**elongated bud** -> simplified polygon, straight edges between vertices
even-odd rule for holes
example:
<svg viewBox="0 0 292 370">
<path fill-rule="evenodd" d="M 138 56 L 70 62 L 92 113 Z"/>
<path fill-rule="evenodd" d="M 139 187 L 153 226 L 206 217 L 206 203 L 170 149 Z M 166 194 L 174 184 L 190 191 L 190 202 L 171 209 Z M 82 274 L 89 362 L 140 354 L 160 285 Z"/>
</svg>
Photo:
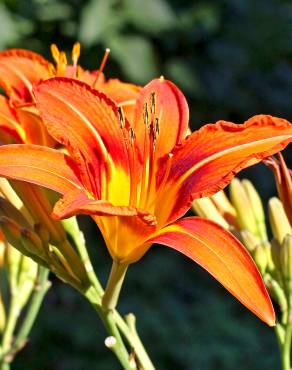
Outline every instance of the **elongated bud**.
<svg viewBox="0 0 292 370">
<path fill-rule="evenodd" d="M 263 276 L 265 272 L 268 265 L 268 258 L 265 246 L 261 243 L 256 248 L 253 255 L 254 255 L 254 260 L 260 271 Z"/>
<path fill-rule="evenodd" d="M 23 214 L 6 199 L 0 196 L 0 216 L 4 216 L 8 217 L 12 219 L 20 225 L 25 227 L 29 227 L 30 225 L 26 218 L 23 215 Z"/>
<path fill-rule="evenodd" d="M 0 219 L 0 226 L 5 236 L 5 237 L 9 243 L 19 249 L 23 248 L 22 247 L 20 241 L 21 232 L 21 228 L 18 223 L 11 219 L 5 216 L 1 216 Z M 19 248 L 17 247 L 19 244 Z"/>
<path fill-rule="evenodd" d="M 271 251 L 273 263 L 275 267 L 276 270 L 277 268 L 277 271 L 281 271 L 280 253 L 282 247 L 281 246 L 281 245 L 277 239 L 272 239 L 271 244 Z"/>
<path fill-rule="evenodd" d="M 259 236 L 257 226 L 256 220 L 254 216 L 253 209 L 250 200 L 247 195 L 244 187 L 239 179 L 234 178 L 231 183 L 229 188 L 230 192 L 230 196 L 233 204 L 237 212 L 238 218 L 237 218 L 239 225 L 242 230 L 248 230 L 253 234 Z"/>
<path fill-rule="evenodd" d="M 268 274 L 267 273 L 264 277 L 264 281 L 269 293 L 275 302 L 277 302 L 279 305 L 282 313 L 287 311 L 288 306 L 287 300 L 285 294 L 280 284 Z"/>
<path fill-rule="evenodd" d="M 252 253 L 256 250 L 257 246 L 261 243 L 261 240 L 256 236 L 247 230 L 244 230 L 240 232 L 241 239 L 243 243 L 246 247 L 250 253 Z"/>
<path fill-rule="evenodd" d="M 290 224 L 283 207 L 282 202 L 276 197 L 274 197 L 269 200 L 269 217 L 273 235 L 281 244 L 286 234 L 291 234 L 291 228 Z"/>
<path fill-rule="evenodd" d="M 36 223 L 34 227 L 34 230 L 39 237 L 42 241 L 45 244 L 49 243 L 50 236 L 49 232 L 45 226 L 41 223 Z"/>
<path fill-rule="evenodd" d="M 242 183 L 242 184 L 249 199 L 249 202 L 251 206 L 256 223 L 258 231 L 258 235 L 260 236 L 263 241 L 267 240 L 267 234 L 265 222 L 265 215 L 263 205 L 260 197 L 256 189 L 252 183 L 248 180 L 243 178 Z"/>
<path fill-rule="evenodd" d="M 292 292 L 292 235 L 291 234 L 285 236 L 282 243 L 280 253 L 280 260 L 282 273 L 284 280 L 285 287 L 289 296 Z"/>
<path fill-rule="evenodd" d="M 33 231 L 22 227 L 21 232 L 21 242 L 23 246 L 27 251 L 28 253 L 39 256 L 39 257 L 44 259 L 46 258 L 46 254 L 41 240 L 37 234 Z"/>
<path fill-rule="evenodd" d="M 213 221 L 220 225 L 226 229 L 228 229 L 229 225 L 222 216 L 219 212 L 214 204 L 210 198 L 201 198 L 199 199 L 194 199 L 192 203 L 192 207 L 196 214 L 197 214 L 201 217 L 203 217 Z"/>
<path fill-rule="evenodd" d="M 211 198 L 216 207 L 219 212 L 227 222 L 228 223 L 234 227 L 234 228 L 239 229 L 239 226 L 237 220 L 237 214 L 236 210 L 231 203 L 223 190 L 221 190 L 212 196 Z"/>
</svg>

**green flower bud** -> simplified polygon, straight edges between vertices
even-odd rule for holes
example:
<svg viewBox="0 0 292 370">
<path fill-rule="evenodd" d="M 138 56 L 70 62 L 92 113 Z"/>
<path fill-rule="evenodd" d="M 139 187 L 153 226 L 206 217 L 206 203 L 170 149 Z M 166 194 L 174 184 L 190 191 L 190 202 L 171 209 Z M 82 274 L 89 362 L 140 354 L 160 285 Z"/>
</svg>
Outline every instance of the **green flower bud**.
<svg viewBox="0 0 292 370">
<path fill-rule="evenodd" d="M 282 275 L 283 275 L 284 284 L 287 294 L 292 294 L 292 235 L 290 234 L 291 235 L 286 235 L 283 240 L 280 251 L 280 259 Z"/>
<path fill-rule="evenodd" d="M 251 202 L 246 192 L 244 187 L 239 179 L 234 178 L 230 184 L 229 188 L 231 201 L 237 212 L 238 218 L 237 218 L 239 225 L 242 230 L 247 230 L 253 234 L 259 236 L 258 233 L 257 222 L 254 216 L 253 209 Z"/>
<path fill-rule="evenodd" d="M 21 242 L 23 246 L 29 254 L 36 255 L 41 258 L 45 259 L 46 258 L 46 254 L 42 241 L 39 237 L 34 231 L 25 228 L 21 228 Z"/>
<path fill-rule="evenodd" d="M 229 225 L 222 216 L 219 212 L 214 204 L 210 198 L 199 198 L 201 199 L 197 199 L 193 200 L 192 205 L 193 210 L 201 217 L 203 217 L 213 221 L 220 225 L 226 229 L 228 229 Z"/>
<path fill-rule="evenodd" d="M 256 248 L 253 254 L 254 258 L 254 260 L 260 271 L 263 276 L 265 272 L 268 265 L 268 256 L 266 250 L 265 245 L 261 244 L 259 244 Z"/>
<path fill-rule="evenodd" d="M 276 197 L 274 197 L 269 200 L 269 217 L 272 230 L 274 238 L 275 238 L 281 243 L 286 235 L 292 233 L 290 224 L 283 207 L 282 202 Z"/>
<path fill-rule="evenodd" d="M 271 251 L 273 263 L 277 271 L 281 271 L 280 253 L 281 249 L 281 245 L 276 238 L 271 241 Z"/>
<path fill-rule="evenodd" d="M 243 178 L 242 183 L 242 184 L 249 199 L 249 202 L 251 206 L 256 223 L 257 227 L 257 234 L 263 241 L 267 240 L 267 234 L 265 222 L 265 215 L 263 205 L 260 197 L 256 189 L 252 183 L 248 180 Z"/>
<path fill-rule="evenodd" d="M 241 239 L 243 243 L 249 252 L 252 253 L 256 250 L 257 247 L 261 242 L 259 238 L 250 232 L 246 230 L 244 230 L 240 232 Z"/>
</svg>

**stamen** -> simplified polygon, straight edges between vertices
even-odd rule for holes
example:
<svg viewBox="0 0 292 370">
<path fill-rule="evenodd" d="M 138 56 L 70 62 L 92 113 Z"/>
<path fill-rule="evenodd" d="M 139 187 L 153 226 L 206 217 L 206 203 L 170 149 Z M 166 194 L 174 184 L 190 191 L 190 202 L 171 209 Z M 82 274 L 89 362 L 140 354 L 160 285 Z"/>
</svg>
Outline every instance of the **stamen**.
<svg viewBox="0 0 292 370">
<path fill-rule="evenodd" d="M 155 114 L 156 108 L 156 96 L 155 92 L 153 92 L 150 94 L 151 100 L 151 108 L 150 110 L 152 114 Z"/>
<path fill-rule="evenodd" d="M 165 79 L 163 75 L 162 74 L 159 78 L 159 80 L 160 82 L 164 82 Z"/>
<path fill-rule="evenodd" d="M 105 53 L 102 60 L 99 68 L 97 72 L 96 77 L 92 85 L 94 88 L 99 81 L 99 79 L 105 67 L 110 51 L 110 49 L 108 48 L 106 48 Z"/>
<path fill-rule="evenodd" d="M 51 48 L 50 46 L 52 56 L 54 60 L 56 63 L 57 64 L 59 63 L 59 59 L 60 53 L 58 48 L 56 44 L 51 44 Z"/>
<path fill-rule="evenodd" d="M 120 123 L 120 127 L 123 128 L 125 127 L 125 118 L 124 113 L 122 107 L 119 106 L 117 111 L 118 113 L 118 118 Z"/>
<path fill-rule="evenodd" d="M 129 133 L 131 143 L 132 145 L 135 139 L 135 133 L 133 128 L 131 127 L 130 126 Z"/>
<path fill-rule="evenodd" d="M 148 107 L 147 103 L 145 103 L 143 109 L 143 117 L 144 123 L 148 128 L 149 122 L 149 118 Z"/>
<path fill-rule="evenodd" d="M 155 120 L 155 122 L 154 133 L 155 138 L 156 140 L 160 132 L 159 118 L 156 117 Z"/>
<path fill-rule="evenodd" d="M 77 66 L 78 60 L 80 56 L 80 44 L 81 43 L 77 42 L 73 45 L 72 53 L 72 57 L 73 65 L 76 66 Z"/>
<path fill-rule="evenodd" d="M 134 130 L 131 126 L 128 131 L 129 134 L 130 148 L 128 148 L 129 167 L 130 171 L 130 205 L 135 206 L 137 205 L 138 183 L 138 179 L 136 169 L 137 162 L 136 153 L 135 138 L 135 134 Z"/>
<path fill-rule="evenodd" d="M 66 74 L 67 58 L 65 52 L 63 52 L 63 51 L 59 53 L 59 61 L 57 67 L 57 75 L 60 76 L 65 76 Z"/>
<path fill-rule="evenodd" d="M 110 49 L 108 48 L 106 48 L 105 53 L 99 68 L 98 72 L 101 73 L 102 73 L 106 64 L 110 51 Z"/>
</svg>

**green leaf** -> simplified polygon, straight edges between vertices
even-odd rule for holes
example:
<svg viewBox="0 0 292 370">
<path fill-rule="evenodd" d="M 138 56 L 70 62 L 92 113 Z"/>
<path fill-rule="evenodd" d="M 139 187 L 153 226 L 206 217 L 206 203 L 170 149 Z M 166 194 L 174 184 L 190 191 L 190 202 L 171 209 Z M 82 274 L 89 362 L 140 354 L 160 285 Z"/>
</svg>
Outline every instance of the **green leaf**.
<svg viewBox="0 0 292 370">
<path fill-rule="evenodd" d="M 136 83 L 145 83 L 152 78 L 157 77 L 158 73 L 154 51 L 151 43 L 146 39 L 142 37 L 129 35 L 125 36 L 116 35 L 116 36 L 108 39 L 107 44 L 111 49 L 111 54 L 116 60 L 125 74 L 125 76 Z"/>
<path fill-rule="evenodd" d="M 104 39 L 108 34 L 114 32 L 119 29 L 123 21 L 123 17 L 118 13 L 114 7 L 116 0 L 91 0 L 82 10 L 80 26 L 79 33 L 79 39 L 85 46 L 89 46 Z"/>
<path fill-rule="evenodd" d="M 0 36 L 1 34 L 0 41 L 0 47 L 1 49 L 6 47 L 15 42 L 18 40 L 18 34 L 14 20 L 11 15 L 3 4 L 0 4 Z"/>
<path fill-rule="evenodd" d="M 146 32 L 153 34 L 167 30 L 174 27 L 177 21 L 177 18 L 174 12 L 168 3 L 164 0 L 125 0 L 125 6 L 124 10 L 128 20 L 140 30 Z"/>
</svg>

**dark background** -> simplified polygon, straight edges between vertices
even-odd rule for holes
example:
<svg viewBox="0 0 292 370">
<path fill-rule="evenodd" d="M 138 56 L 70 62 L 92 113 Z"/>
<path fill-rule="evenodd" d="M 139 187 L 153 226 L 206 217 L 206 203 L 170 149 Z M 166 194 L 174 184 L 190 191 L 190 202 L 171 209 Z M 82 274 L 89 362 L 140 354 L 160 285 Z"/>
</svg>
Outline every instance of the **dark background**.
<svg viewBox="0 0 292 370">
<path fill-rule="evenodd" d="M 49 45 L 54 42 L 69 53 L 74 42 L 78 39 L 82 44 L 81 64 L 88 68 L 97 68 L 106 47 L 112 48 L 105 72 L 108 77 L 118 76 L 128 81 L 141 84 L 162 74 L 177 83 L 187 97 L 191 111 L 191 125 L 194 130 L 203 124 L 223 119 L 241 122 L 255 114 L 268 113 L 292 120 L 292 2 L 281 0 L 219 0 L 215 1 L 161 0 L 51 0 L 9 0 L 0 2 L 0 48 L 15 47 L 32 49 L 50 58 Z M 137 314 L 139 332 L 157 368 L 163 370 L 275 370 L 280 369 L 277 345 L 272 331 L 250 313 L 205 272 L 183 257 L 166 248 L 154 246 L 140 262 L 130 267 L 122 294 L 119 308 L 122 313 L 132 311 Z M 28 345 L 15 361 L 12 370 L 103 370 L 120 369 L 113 356 L 104 346 L 105 333 L 94 312 L 82 298 L 69 287 L 52 277 L 54 284 L 46 299 Z M 110 267 L 110 261 L 97 228 L 85 217 L 81 222 L 87 234 L 90 251 L 100 278 L 104 283 Z M 265 199 L 276 193 L 272 175 L 262 164 L 241 174 L 252 179 Z M 284 152 L 288 160 L 292 161 L 291 150 Z"/>
</svg>

